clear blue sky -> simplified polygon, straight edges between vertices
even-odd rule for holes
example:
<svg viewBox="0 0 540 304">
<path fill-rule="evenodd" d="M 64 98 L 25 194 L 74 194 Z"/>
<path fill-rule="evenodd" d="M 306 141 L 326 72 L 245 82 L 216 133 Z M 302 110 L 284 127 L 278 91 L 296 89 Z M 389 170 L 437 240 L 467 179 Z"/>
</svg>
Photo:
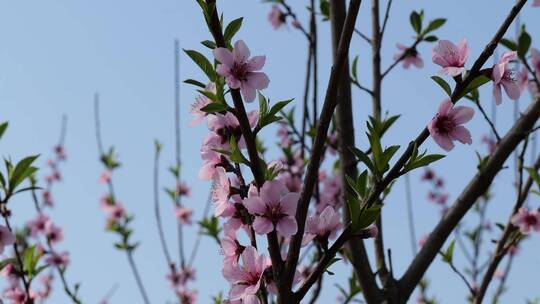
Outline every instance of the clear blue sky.
<svg viewBox="0 0 540 304">
<path fill-rule="evenodd" d="M 152 163 L 154 138 L 164 142 L 163 165 L 173 163 L 173 38 L 180 38 L 182 48 L 194 48 L 210 54 L 199 42 L 210 38 L 196 2 L 187 0 L 131 1 L 5 1 L 0 2 L 0 120 L 10 120 L 10 130 L 0 144 L 2 155 L 10 155 L 16 159 L 29 154 L 42 153 L 40 161 L 43 166 L 57 137 L 62 113 L 70 116 L 66 144 L 68 161 L 63 170 L 65 180 L 54 192 L 58 207 L 52 212 L 53 219 L 67 229 L 64 247 L 70 250 L 72 263 L 67 274 L 69 282 L 82 281 L 81 296 L 86 303 L 97 303 L 113 284 L 121 284 L 111 303 L 141 303 L 123 254 L 111 248 L 116 237 L 104 231 L 104 216 L 99 208 L 99 199 L 105 190 L 97 181 L 101 170 L 94 138 L 92 96 L 97 91 L 102 95 L 102 120 L 105 145 L 115 144 L 123 166 L 115 176 L 117 195 L 135 215 L 135 239 L 143 242 L 135 255 L 154 304 L 174 299 L 164 279 L 166 269 L 159 246 L 152 209 Z M 245 15 L 244 26 L 237 37 L 244 39 L 254 54 L 267 54 L 265 70 L 271 79 L 270 87 L 264 92 L 274 100 L 301 97 L 304 78 L 305 40 L 293 29 L 272 30 L 266 20 L 270 7 L 257 1 L 218 1 L 227 21 Z M 472 49 L 471 60 L 479 54 L 507 13 L 513 1 L 503 0 L 416 1 L 395 1 L 383 46 L 383 67 L 390 65 L 396 42 L 410 43 L 412 39 L 408 16 L 411 10 L 425 8 L 427 18 L 449 17 L 447 24 L 436 34 L 440 37 L 456 41 L 464 37 L 468 38 Z M 403 116 L 385 140 L 387 144 L 406 144 L 431 118 L 444 94 L 429 78 L 439 70 L 430 61 L 432 44 L 418 48 L 426 64 L 423 70 L 397 68 L 384 83 L 383 109 Z M 193 188 L 193 196 L 186 201 L 200 216 L 210 184 L 196 179 L 200 165 L 199 148 L 206 131 L 204 126 L 188 129 L 188 109 L 197 92 L 184 84 L 181 91 L 184 176 Z M 482 134 L 487 133 L 487 124 L 477 115 L 470 124 L 475 142 L 473 146 L 459 146 L 434 168 L 447 179 L 447 188 L 453 200 L 475 172 L 475 150 L 486 151 L 479 143 Z M 400 275 L 411 259 L 405 217 L 403 183 L 397 183 L 385 207 L 386 244 L 392 248 L 395 274 Z M 523 302 L 524 296 L 537 296 L 536 270 L 540 267 L 538 235 L 534 235 L 522 251 L 509 279 L 511 288 L 502 302 L 511 303 Z M 208 303 L 210 296 L 229 288 L 220 274 L 221 262 L 217 247 L 210 239 L 205 239 L 197 257 L 200 303 Z M 448 267 L 438 260 L 427 274 L 432 282 L 432 290 L 443 303 L 463 303 L 464 286 Z M 412 174 L 417 231 L 421 234 L 428 232 L 438 220 L 438 209 L 426 201 L 427 186 L 419 183 L 419 174 Z M 512 170 L 505 170 L 496 181 L 496 197 L 488 209 L 495 221 L 504 221 L 513 203 Z M 365 94 L 355 91 L 354 104 L 358 143 L 365 147 L 366 143 L 362 130 L 371 103 Z M 320 25 L 321 93 L 326 85 L 330 64 L 329 23 Z M 359 74 L 368 86 L 370 50 L 356 36 L 350 54 L 360 56 Z M 23 195 L 13 201 L 14 221 L 21 224 L 33 214 L 30 197 Z M 503 134 L 512 120 L 513 104 L 506 99 L 498 109 L 497 123 Z M 528 3 L 522 16 L 534 38 L 538 36 L 540 9 L 532 9 Z M 320 303 L 333 303 L 337 291 L 331 283 L 345 276 L 344 267 L 334 266 L 337 276 L 329 281 Z M 175 243 L 173 211 L 163 195 L 163 209 L 170 246 Z M 202 73 L 183 55 L 181 61 L 181 77 L 203 79 Z M 369 23 L 368 3 L 363 3 L 357 27 L 365 31 Z M 57 288 L 51 303 L 69 303 L 62 292 Z M 303 1 L 294 6 L 302 21 L 308 20 Z M 484 106 L 491 108 L 490 87 L 482 90 Z M 443 152 L 429 140 L 425 147 L 436 153 Z M 271 143 L 274 139 L 273 130 L 262 133 Z M 463 256 L 457 252 L 457 263 L 463 265 Z M 529 100 L 526 96 L 519 104 L 523 109 Z M 191 247 L 195 229 L 186 240 Z M 161 180 L 169 183 L 173 181 L 164 173 Z M 537 196 L 529 202 L 537 207 Z"/>
</svg>

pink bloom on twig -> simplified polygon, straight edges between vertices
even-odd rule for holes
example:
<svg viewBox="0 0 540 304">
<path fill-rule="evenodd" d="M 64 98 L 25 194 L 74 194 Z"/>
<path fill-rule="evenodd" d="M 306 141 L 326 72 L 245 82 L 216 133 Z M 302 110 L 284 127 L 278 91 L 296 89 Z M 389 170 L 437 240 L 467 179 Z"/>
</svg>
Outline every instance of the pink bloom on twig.
<svg viewBox="0 0 540 304">
<path fill-rule="evenodd" d="M 52 243 L 57 243 L 62 242 L 64 237 L 63 230 L 63 229 L 57 226 L 52 222 L 48 221 L 46 224 L 45 230 L 45 234 L 48 240 Z"/>
<path fill-rule="evenodd" d="M 462 106 L 454 106 L 450 100 L 446 98 L 440 105 L 437 113 L 430 123 L 428 125 L 428 129 L 435 142 L 442 148 L 447 151 L 452 150 L 454 146 L 453 141 L 456 140 L 464 144 L 472 144 L 472 140 L 470 132 L 461 124 L 463 124 L 471 120 L 474 114 L 474 109 Z"/>
<path fill-rule="evenodd" d="M 264 255 L 259 255 L 254 247 L 249 246 L 244 249 L 242 256 L 242 265 L 235 263 L 225 263 L 223 269 L 223 275 L 229 282 L 233 284 L 229 296 L 231 301 L 236 301 L 241 300 L 245 303 L 259 303 L 256 295 L 259 289 L 267 263 Z"/>
<path fill-rule="evenodd" d="M 178 206 L 177 208 L 176 206 L 175 214 L 177 219 L 179 223 L 186 225 L 191 225 L 192 223 L 192 219 L 193 209 L 182 206 Z"/>
<path fill-rule="evenodd" d="M 454 77 L 459 75 L 466 70 L 464 67 L 465 63 L 468 58 L 470 50 L 467 43 L 467 39 L 463 39 L 456 45 L 447 40 L 440 40 L 433 50 L 432 59 L 435 64 L 439 65 L 443 68 L 441 73 Z"/>
<path fill-rule="evenodd" d="M 221 167 L 216 168 L 216 173 L 214 177 L 214 185 L 212 193 L 212 200 L 216 205 L 214 215 L 217 217 L 227 217 L 231 216 L 234 212 L 233 206 L 229 203 L 230 195 L 230 190 L 231 184 L 229 179 L 225 171 L 226 170 Z"/>
<path fill-rule="evenodd" d="M 271 10 L 268 16 L 268 20 L 273 28 L 273 29 L 277 29 L 282 26 L 285 22 L 286 15 L 281 11 L 277 5 L 273 5 Z"/>
<path fill-rule="evenodd" d="M 112 172 L 110 170 L 106 170 L 100 175 L 99 179 L 99 183 L 104 184 L 109 183 L 111 178 Z"/>
<path fill-rule="evenodd" d="M 289 192 L 282 180 L 274 180 L 265 183 L 260 190 L 259 196 L 250 196 L 244 200 L 244 204 L 250 213 L 256 216 L 253 225 L 254 230 L 259 234 L 266 234 L 276 229 L 279 234 L 284 237 L 289 237 L 297 232 L 297 223 L 295 217 L 296 210 L 299 197 L 299 193 L 293 192 Z"/>
<path fill-rule="evenodd" d="M 494 83 L 493 89 L 493 93 L 495 97 L 495 101 L 498 106 L 502 103 L 502 93 L 501 86 L 503 87 L 506 93 L 510 99 L 515 100 L 519 98 L 521 92 L 520 89 L 520 85 L 518 82 L 518 75 L 516 71 L 510 68 L 510 61 L 515 60 L 517 56 L 517 52 L 505 52 L 502 56 L 499 62 L 493 68 L 491 77 Z"/>
<path fill-rule="evenodd" d="M 26 225 L 27 227 L 30 231 L 30 235 L 34 237 L 38 236 L 40 234 L 45 233 L 47 225 L 49 221 L 49 217 L 41 213 L 37 215 L 35 219 L 28 221 Z"/>
<path fill-rule="evenodd" d="M 216 70 L 218 74 L 224 77 L 230 88 L 240 90 L 246 102 L 252 102 L 255 98 L 256 94 L 256 90 L 261 90 L 267 88 L 269 83 L 269 79 L 265 73 L 259 72 L 265 64 L 266 56 L 256 56 L 250 59 L 250 50 L 242 40 L 238 40 L 235 44 L 232 52 L 225 48 L 216 48 L 214 51 L 214 56 L 221 64 L 218 65 Z"/>
<path fill-rule="evenodd" d="M 327 206 L 320 214 L 308 217 L 306 224 L 306 235 L 304 238 L 303 243 L 305 244 L 313 239 L 313 238 L 318 237 L 325 239 L 331 238 L 331 239 L 335 237 L 337 232 L 341 227 L 341 218 L 339 213 L 334 211 L 334 208 L 331 206 Z"/>
<path fill-rule="evenodd" d="M 419 54 L 416 49 L 412 48 L 410 48 L 400 43 L 397 43 L 396 46 L 400 51 L 394 55 L 394 60 L 398 60 L 404 56 L 402 60 L 402 64 L 405 69 L 407 69 L 412 65 L 416 66 L 418 68 L 422 68 L 424 65 L 423 61 L 420 57 Z"/>
<path fill-rule="evenodd" d="M 59 254 L 54 252 L 49 255 L 46 260 L 47 264 L 59 267 L 67 267 L 69 263 L 69 252 L 65 251 Z"/>
<path fill-rule="evenodd" d="M 521 234 L 529 234 L 532 230 L 536 231 L 540 231 L 540 214 L 537 210 L 530 211 L 527 208 L 523 207 L 518 210 L 518 212 L 511 217 L 511 222 L 514 226 L 519 227 Z"/>
</svg>

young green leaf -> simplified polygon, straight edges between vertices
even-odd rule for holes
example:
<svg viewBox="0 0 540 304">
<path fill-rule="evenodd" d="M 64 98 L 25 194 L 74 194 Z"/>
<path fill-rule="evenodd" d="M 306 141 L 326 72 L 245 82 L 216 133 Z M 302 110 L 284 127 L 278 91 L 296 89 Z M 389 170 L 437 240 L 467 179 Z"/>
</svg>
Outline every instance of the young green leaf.
<svg viewBox="0 0 540 304">
<path fill-rule="evenodd" d="M 451 96 L 452 92 L 450 85 L 442 78 L 438 76 L 432 76 L 431 79 L 437 83 L 446 93 L 449 96 Z"/>
<path fill-rule="evenodd" d="M 198 52 L 194 50 L 188 50 L 184 49 L 184 51 L 199 67 L 207 76 L 212 83 L 216 80 L 217 76 L 213 66 L 210 62 L 205 56 Z"/>
</svg>

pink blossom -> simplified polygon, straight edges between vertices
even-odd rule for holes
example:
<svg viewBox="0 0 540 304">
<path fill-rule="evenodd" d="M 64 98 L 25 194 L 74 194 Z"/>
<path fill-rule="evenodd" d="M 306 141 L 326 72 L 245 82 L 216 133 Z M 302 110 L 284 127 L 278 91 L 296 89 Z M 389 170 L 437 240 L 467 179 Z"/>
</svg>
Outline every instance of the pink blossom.
<svg viewBox="0 0 540 304">
<path fill-rule="evenodd" d="M 180 302 L 180 303 L 187 304 L 195 304 L 197 301 L 197 291 L 195 290 L 189 290 L 185 288 L 181 288 L 176 292 L 181 301 Z"/>
<path fill-rule="evenodd" d="M 282 180 L 267 181 L 260 190 L 259 196 L 250 196 L 244 200 L 244 204 L 250 213 L 256 216 L 253 225 L 253 229 L 259 234 L 266 234 L 276 229 L 279 234 L 285 237 L 289 237 L 297 232 L 297 225 L 295 217 L 296 210 L 299 197 L 299 193 L 293 192 L 289 192 Z"/>
<path fill-rule="evenodd" d="M 11 288 L 10 288 L 3 293 L 3 297 L 10 300 L 12 304 L 25 304 L 26 300 L 26 295 L 24 291 L 20 288 L 16 286 Z"/>
<path fill-rule="evenodd" d="M 0 254 L 3 253 L 5 246 L 9 246 L 14 244 L 16 240 L 15 236 L 13 234 L 7 227 L 0 225 Z"/>
<path fill-rule="evenodd" d="M 378 234 L 378 227 L 375 225 L 370 225 L 362 231 L 363 233 L 363 237 L 366 238 L 375 238 Z"/>
<path fill-rule="evenodd" d="M 229 149 L 229 141 L 233 136 L 237 140 L 239 148 L 245 148 L 245 141 L 243 137 L 239 122 L 235 115 L 230 112 L 224 113 L 226 114 L 217 113 L 208 118 L 208 129 L 213 132 L 205 140 L 203 144 L 203 149 L 213 149 L 211 148 Z M 258 111 L 252 111 L 247 114 L 251 129 L 257 125 L 259 115 Z"/>
<path fill-rule="evenodd" d="M 490 136 L 484 135 L 483 135 L 481 139 L 481 142 L 487 146 L 489 153 L 492 153 L 495 149 L 497 145 L 497 143 L 495 139 Z"/>
<path fill-rule="evenodd" d="M 416 49 L 412 48 L 410 48 L 402 44 L 398 43 L 397 42 L 396 46 L 400 51 L 394 55 L 394 60 L 398 60 L 404 56 L 402 60 L 404 64 L 402 64 L 405 69 L 407 69 L 412 65 L 416 66 L 418 68 L 422 68 L 424 65 L 423 60 L 420 58 L 419 54 Z"/>
<path fill-rule="evenodd" d="M 216 151 L 210 150 L 205 150 L 204 147 L 201 153 L 201 157 L 203 161 L 203 164 L 200 170 L 198 175 L 200 179 L 207 180 L 211 180 L 216 173 L 216 169 L 223 161 L 224 156 Z"/>
<path fill-rule="evenodd" d="M 273 5 L 271 10 L 268 16 L 268 20 L 273 28 L 273 29 L 277 29 L 282 26 L 285 22 L 286 15 L 281 11 L 277 5 Z"/>
<path fill-rule="evenodd" d="M 333 209 L 332 206 L 327 206 L 319 215 L 309 216 L 306 223 L 306 231 L 307 235 L 304 240 L 308 241 L 316 237 L 319 237 L 325 239 L 331 238 L 331 239 L 335 237 L 337 232 L 341 227 L 340 214 L 334 211 L 334 207 Z"/>
<path fill-rule="evenodd" d="M 214 179 L 214 185 L 212 193 L 212 200 L 216 205 L 214 215 L 217 217 L 229 217 L 234 213 L 234 209 L 229 202 L 230 196 L 230 190 L 231 184 L 229 179 L 225 171 L 226 170 L 221 167 L 216 168 L 216 173 Z"/>
<path fill-rule="evenodd" d="M 242 265 L 235 263 L 225 263 L 223 269 L 223 276 L 233 285 L 229 293 L 230 300 L 235 301 L 241 300 L 245 303 L 251 303 L 249 304 L 259 303 L 256 294 L 259 289 L 267 263 L 264 255 L 259 255 L 254 247 L 249 246 L 244 249 L 242 256 Z"/>
<path fill-rule="evenodd" d="M 539 80 L 540 78 L 540 51 L 535 48 L 531 48 L 531 61 L 534 71 L 535 69 L 536 76 Z"/>
<path fill-rule="evenodd" d="M 54 147 L 54 151 L 56 155 L 59 160 L 64 160 L 66 159 L 66 155 L 64 147 L 60 145 L 58 145 Z"/>
<path fill-rule="evenodd" d="M 518 82 L 517 75 L 515 70 L 510 69 L 509 65 L 510 61 L 514 60 L 517 56 L 517 52 L 505 52 L 501 58 L 498 64 L 494 65 L 491 77 L 494 83 L 493 89 L 493 93 L 495 97 L 495 101 L 498 106 L 502 103 L 502 95 L 501 86 L 503 87 L 507 95 L 513 100 L 519 99 L 520 93 L 520 86 Z"/>
<path fill-rule="evenodd" d="M 49 217 L 48 216 L 41 213 L 39 213 L 36 217 L 35 219 L 28 221 L 26 226 L 27 226 L 30 231 L 30 235 L 34 237 L 38 236 L 40 234 L 45 233 L 47 225 L 49 221 Z"/>
<path fill-rule="evenodd" d="M 323 181 L 323 186 L 320 192 L 320 203 L 316 207 L 319 214 L 328 206 L 333 206 L 334 210 L 338 210 L 343 204 L 343 200 L 341 195 L 342 191 L 342 186 L 341 188 L 342 183 L 340 177 L 337 175 L 332 175 L 326 177 Z"/>
<path fill-rule="evenodd" d="M 242 246 L 236 238 L 236 230 L 232 229 L 225 225 L 224 230 L 224 236 L 221 242 L 221 248 L 225 257 L 224 260 L 224 264 L 232 263 L 236 263 L 243 252 L 246 246 Z"/>
<path fill-rule="evenodd" d="M 191 194 L 191 188 L 185 182 L 181 182 L 177 185 L 176 189 L 177 195 L 182 196 L 190 196 Z"/>
<path fill-rule="evenodd" d="M 540 0 L 534 0 L 532 6 L 535 7 L 540 7 Z"/>
<path fill-rule="evenodd" d="M 110 224 L 115 223 L 121 220 L 126 214 L 126 210 L 123 204 L 119 202 L 117 203 L 109 206 L 107 210 L 108 214 L 107 222 Z"/>
<path fill-rule="evenodd" d="M 175 212 L 176 217 L 179 223 L 186 225 L 191 225 L 192 223 L 192 219 L 193 209 L 182 206 L 177 206 Z"/>
<path fill-rule="evenodd" d="M 45 234 L 48 240 L 52 243 L 58 243 L 62 241 L 63 241 L 64 236 L 63 231 L 63 229 L 55 225 L 55 224 L 50 221 L 49 220 L 46 224 L 45 230 Z"/>
<path fill-rule="evenodd" d="M 431 169 L 427 168 L 421 178 L 421 180 L 425 181 L 429 181 L 435 178 L 435 174 L 434 173 Z"/>
<path fill-rule="evenodd" d="M 527 208 L 523 207 L 518 210 L 518 212 L 511 217 L 511 222 L 514 226 L 519 227 L 521 234 L 529 234 L 532 228 L 535 231 L 540 231 L 540 214 L 537 210 L 530 211 Z"/>
<path fill-rule="evenodd" d="M 232 52 L 225 48 L 218 48 L 214 49 L 214 56 L 221 64 L 217 66 L 216 70 L 218 74 L 224 77 L 230 88 L 240 90 L 246 102 L 252 102 L 255 98 L 256 94 L 256 90 L 261 90 L 267 88 L 269 83 L 269 79 L 265 73 L 259 72 L 265 64 L 266 56 L 257 56 L 250 58 L 250 51 L 243 41 L 239 40 L 235 44 Z"/>
<path fill-rule="evenodd" d="M 466 70 L 464 67 L 465 63 L 468 58 L 470 50 L 467 43 L 467 39 L 462 39 L 457 46 L 451 42 L 447 40 L 440 40 L 433 50 L 432 59 L 435 64 L 439 65 L 443 68 L 441 73 L 454 77 L 459 75 Z"/>
<path fill-rule="evenodd" d="M 69 252 L 65 251 L 59 254 L 54 252 L 53 252 L 46 258 L 46 262 L 47 264 L 59 267 L 67 267 L 70 261 L 69 258 Z"/>
<path fill-rule="evenodd" d="M 471 120 L 474 114 L 474 110 L 472 108 L 461 106 L 454 106 L 450 100 L 446 98 L 440 105 L 437 114 L 428 125 L 428 129 L 435 142 L 442 148 L 447 151 L 452 150 L 454 146 L 453 141 L 456 140 L 464 144 L 472 144 L 472 140 L 470 132 L 461 124 L 463 124 Z"/>
<path fill-rule="evenodd" d="M 52 207 L 54 203 L 54 201 L 52 195 L 49 191 L 43 191 L 42 194 L 42 196 L 44 204 L 50 207 Z"/>
<path fill-rule="evenodd" d="M 112 173 L 110 170 L 103 171 L 99 178 L 99 183 L 105 184 L 110 182 L 111 177 Z"/>
<path fill-rule="evenodd" d="M 202 122 L 202 121 L 208 113 L 202 111 L 202 107 L 203 108 L 212 102 L 209 98 L 204 95 L 201 95 L 196 98 L 194 103 L 192 105 L 190 111 L 191 116 L 192 115 L 193 119 L 188 126 L 192 127 Z M 214 83 L 210 83 L 206 86 L 205 91 L 210 92 L 216 94 L 216 88 Z"/>
</svg>

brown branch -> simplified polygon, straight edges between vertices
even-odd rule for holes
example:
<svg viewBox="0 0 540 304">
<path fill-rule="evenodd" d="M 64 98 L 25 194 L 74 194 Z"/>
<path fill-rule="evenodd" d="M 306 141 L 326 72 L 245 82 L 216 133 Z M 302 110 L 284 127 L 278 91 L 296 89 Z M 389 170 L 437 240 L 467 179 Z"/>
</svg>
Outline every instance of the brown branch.
<svg viewBox="0 0 540 304">
<path fill-rule="evenodd" d="M 336 110 L 336 117 L 339 141 L 339 154 L 341 169 L 342 198 L 344 202 L 347 194 L 350 190 L 347 186 L 346 176 L 356 178 L 357 174 L 357 161 L 350 148 L 355 146 L 355 137 L 351 90 L 348 57 L 341 71 L 342 76 L 339 80 L 337 95 L 338 104 Z M 364 292 L 364 297 L 368 303 L 375 303 L 380 293 L 375 280 L 364 244 L 363 240 L 358 238 L 352 238 L 348 243 L 352 263 L 357 274 L 359 284 Z M 346 16 L 345 0 L 332 0 L 330 13 L 331 21 L 333 60 L 335 65 L 337 63 L 339 42 L 340 36 L 343 30 L 344 23 Z M 350 221 L 350 214 L 348 208 L 345 208 L 343 216 L 346 223 Z"/>
<path fill-rule="evenodd" d="M 319 123 L 317 127 L 317 134 L 314 140 L 311 157 L 307 169 L 300 197 L 296 214 L 296 218 L 298 226 L 298 232 L 292 237 L 286 263 L 287 282 L 285 286 L 287 290 L 292 290 L 292 281 L 297 264 L 301 247 L 309 205 L 318 176 L 318 172 L 327 136 L 327 134 L 334 110 L 338 103 L 337 94 L 339 85 L 339 81 L 346 63 L 351 39 L 361 2 L 361 0 L 351 0 L 349 6 L 348 12 L 340 39 L 337 54 L 337 58 L 331 71 Z"/>
<path fill-rule="evenodd" d="M 399 281 L 403 298 L 408 298 L 420 280 L 442 246 L 452 231 L 477 200 L 488 189 L 497 173 L 501 170 L 505 162 L 510 155 L 532 127 L 540 115 L 540 99 L 537 99 L 527 110 L 524 114 L 514 125 L 506 135 L 500 142 L 496 149 L 490 156 L 481 172 L 478 172 L 435 228 L 430 234 L 428 239 L 403 276 Z"/>
<path fill-rule="evenodd" d="M 511 236 L 517 229 L 514 225 L 511 224 L 511 217 L 518 212 L 519 208 L 521 208 L 525 202 L 527 198 L 534 181 L 530 176 L 522 187 L 520 186 L 518 191 L 519 193 L 511 214 L 500 239 L 498 240 L 496 248 L 489 265 L 485 273 L 475 299 L 474 303 L 481 303 L 483 299 L 495 272 L 505 255 L 508 242 Z M 540 155 L 534 165 L 534 167 L 537 171 L 540 167 Z M 523 158 L 523 154 L 519 158 Z"/>
</svg>

